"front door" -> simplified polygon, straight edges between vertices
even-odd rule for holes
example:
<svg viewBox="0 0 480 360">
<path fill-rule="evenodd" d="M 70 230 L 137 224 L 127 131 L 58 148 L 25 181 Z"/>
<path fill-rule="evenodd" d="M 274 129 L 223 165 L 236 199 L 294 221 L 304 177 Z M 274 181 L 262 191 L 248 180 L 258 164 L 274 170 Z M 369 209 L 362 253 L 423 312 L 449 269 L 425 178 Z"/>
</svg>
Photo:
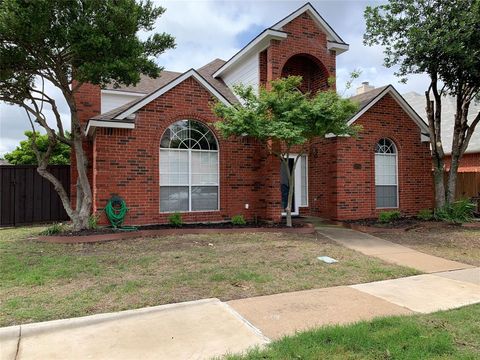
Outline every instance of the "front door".
<svg viewBox="0 0 480 360">
<path fill-rule="evenodd" d="M 295 170 L 295 177 L 294 192 L 292 202 L 292 215 L 299 215 L 299 208 L 303 206 L 307 206 L 307 160 L 306 156 L 302 156 L 298 161 Z M 280 187 L 282 203 L 282 208 L 285 209 L 287 205 L 288 201 L 289 184 L 288 179 L 287 170 L 281 162 L 280 169 Z M 294 162 L 297 155 L 291 155 L 288 163 L 290 172 L 293 167 Z M 281 215 L 287 215 L 284 210 Z"/>
</svg>

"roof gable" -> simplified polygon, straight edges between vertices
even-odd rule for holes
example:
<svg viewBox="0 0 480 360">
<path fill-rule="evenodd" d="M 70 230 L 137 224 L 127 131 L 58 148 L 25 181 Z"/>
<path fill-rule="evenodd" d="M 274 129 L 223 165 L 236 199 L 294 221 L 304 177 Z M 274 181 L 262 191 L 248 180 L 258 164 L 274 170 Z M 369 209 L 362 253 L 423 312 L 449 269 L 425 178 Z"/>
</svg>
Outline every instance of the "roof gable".
<svg viewBox="0 0 480 360">
<path fill-rule="evenodd" d="M 348 121 L 348 125 L 352 125 L 354 123 L 364 114 L 387 94 L 390 94 L 392 97 L 412 119 L 420 129 L 422 134 L 428 136 L 429 132 L 428 126 L 423 120 L 392 85 L 381 87 L 362 94 L 351 97 L 351 100 L 359 102 L 360 108 L 358 112 Z"/>
<path fill-rule="evenodd" d="M 323 32 L 327 35 L 327 39 L 332 42 L 339 44 L 347 45 L 344 41 L 333 29 L 318 12 L 309 2 L 304 5 L 293 12 L 289 15 L 284 18 L 271 27 L 271 29 L 278 30 L 282 30 L 284 26 L 293 20 L 301 15 L 306 12 L 315 22 Z"/>
</svg>

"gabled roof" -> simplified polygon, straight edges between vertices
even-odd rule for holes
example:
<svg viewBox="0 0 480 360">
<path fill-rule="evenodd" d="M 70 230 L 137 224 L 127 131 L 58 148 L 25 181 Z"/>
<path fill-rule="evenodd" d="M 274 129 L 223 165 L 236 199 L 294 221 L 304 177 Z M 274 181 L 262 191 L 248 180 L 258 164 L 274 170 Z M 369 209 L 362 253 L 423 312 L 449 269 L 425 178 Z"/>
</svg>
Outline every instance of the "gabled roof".
<svg viewBox="0 0 480 360">
<path fill-rule="evenodd" d="M 134 113 L 144 106 L 173 88 L 187 79 L 193 77 L 202 86 L 220 101 L 227 105 L 233 104 L 225 95 L 233 100 L 234 94 L 227 94 L 227 90 L 230 91 L 226 85 L 216 82 L 212 85 L 214 79 L 206 80 L 200 73 L 193 69 L 191 69 L 172 80 L 149 94 L 134 100 L 110 111 L 96 116 L 90 119 L 86 131 L 89 135 L 94 127 L 134 128 L 134 123 L 131 118 Z M 219 64 L 218 60 L 216 64 L 208 64 L 199 70 L 206 75 Z"/>
<path fill-rule="evenodd" d="M 408 114 L 421 130 L 422 135 L 428 136 L 429 132 L 428 125 L 424 121 L 392 85 L 389 85 L 374 89 L 364 93 L 350 97 L 350 99 L 359 103 L 359 111 L 347 122 L 350 126 L 356 121 L 380 100 L 387 94 L 390 94 L 397 102 L 407 114 Z"/>
<path fill-rule="evenodd" d="M 218 69 L 227 62 L 218 58 L 197 69 L 197 71 L 205 80 L 222 94 L 225 98 L 229 100 L 230 103 L 234 104 L 239 102 L 237 98 L 230 89 L 221 78 L 214 78 L 213 75 Z"/>
<path fill-rule="evenodd" d="M 328 49 L 334 50 L 339 54 L 348 50 L 349 46 L 333 29 L 321 16 L 315 8 L 309 3 L 307 3 L 296 10 L 272 26 L 266 29 L 239 51 L 212 75 L 216 78 L 219 77 L 229 69 L 233 67 L 239 62 L 253 53 L 257 53 L 263 51 L 270 43 L 271 39 L 280 40 L 285 38 L 289 35 L 283 31 L 283 26 L 284 26 L 299 16 L 306 12 L 307 12 L 321 29 L 326 33 L 328 42 L 327 45 Z"/>
<path fill-rule="evenodd" d="M 348 45 L 343 40 L 323 18 L 313 6 L 308 2 L 296 10 L 289 15 L 284 18 L 271 27 L 271 29 L 278 30 L 282 30 L 283 26 L 284 26 L 299 16 L 306 12 L 308 13 L 317 24 L 326 34 L 328 40 L 339 44 Z"/>
</svg>

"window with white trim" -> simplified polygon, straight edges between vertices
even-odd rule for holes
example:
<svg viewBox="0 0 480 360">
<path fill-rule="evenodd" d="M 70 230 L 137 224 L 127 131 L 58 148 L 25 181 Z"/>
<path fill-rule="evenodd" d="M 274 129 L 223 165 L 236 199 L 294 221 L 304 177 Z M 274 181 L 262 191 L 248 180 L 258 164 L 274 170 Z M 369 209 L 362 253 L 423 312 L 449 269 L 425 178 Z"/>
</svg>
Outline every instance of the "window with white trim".
<svg viewBox="0 0 480 360">
<path fill-rule="evenodd" d="M 397 154 L 397 150 L 395 144 L 389 139 L 384 138 L 380 140 L 375 147 L 375 180 L 376 202 L 376 208 L 398 208 L 398 177 Z"/>
<path fill-rule="evenodd" d="M 181 120 L 173 124 L 166 130 L 161 139 L 160 146 L 160 212 L 184 211 L 205 211 L 218 210 L 219 176 L 218 143 L 214 135 L 206 125 L 194 120 Z"/>
</svg>

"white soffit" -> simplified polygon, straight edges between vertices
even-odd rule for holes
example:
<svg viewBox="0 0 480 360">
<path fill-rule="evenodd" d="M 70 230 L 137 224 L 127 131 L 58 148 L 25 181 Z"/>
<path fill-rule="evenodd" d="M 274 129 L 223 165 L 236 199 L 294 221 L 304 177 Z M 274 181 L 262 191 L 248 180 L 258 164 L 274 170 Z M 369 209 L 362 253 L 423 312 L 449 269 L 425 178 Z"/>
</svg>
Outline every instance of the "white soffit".
<svg viewBox="0 0 480 360">
<path fill-rule="evenodd" d="M 87 136 L 88 136 L 92 135 L 95 129 L 95 128 L 100 127 L 110 128 L 127 129 L 134 129 L 135 127 L 135 123 L 133 122 L 117 121 L 95 120 L 89 120 L 85 132 Z"/>
<path fill-rule="evenodd" d="M 146 95 L 146 93 L 133 92 L 125 91 L 120 89 L 116 90 L 108 89 L 102 89 L 101 92 L 102 94 L 115 95 L 121 95 L 138 97 L 142 97 Z"/>
</svg>

